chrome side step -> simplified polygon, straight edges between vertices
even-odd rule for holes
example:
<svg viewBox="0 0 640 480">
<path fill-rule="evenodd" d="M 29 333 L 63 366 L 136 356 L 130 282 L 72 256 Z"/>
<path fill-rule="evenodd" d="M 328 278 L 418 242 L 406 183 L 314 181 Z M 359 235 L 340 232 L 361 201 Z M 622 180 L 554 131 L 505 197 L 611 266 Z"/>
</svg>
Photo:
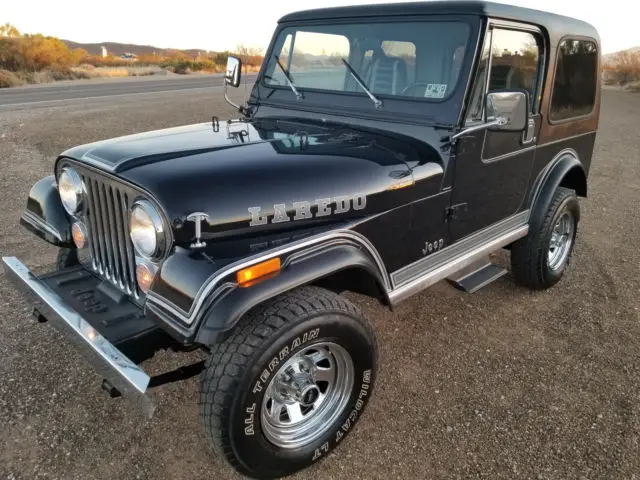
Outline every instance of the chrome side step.
<svg viewBox="0 0 640 480">
<path fill-rule="evenodd" d="M 438 265 L 431 269 L 406 282 L 389 292 L 389 298 L 392 304 L 396 304 L 405 299 L 438 282 L 447 278 L 477 262 L 492 253 L 502 248 L 527 235 L 529 230 L 528 224 L 525 224 L 508 231 L 486 242 L 459 255 L 446 263 Z"/>
<path fill-rule="evenodd" d="M 468 293 L 473 293 L 490 284 L 503 276 L 507 273 L 507 269 L 494 264 L 490 260 L 488 256 L 465 269 L 446 279 L 455 287 Z"/>
</svg>

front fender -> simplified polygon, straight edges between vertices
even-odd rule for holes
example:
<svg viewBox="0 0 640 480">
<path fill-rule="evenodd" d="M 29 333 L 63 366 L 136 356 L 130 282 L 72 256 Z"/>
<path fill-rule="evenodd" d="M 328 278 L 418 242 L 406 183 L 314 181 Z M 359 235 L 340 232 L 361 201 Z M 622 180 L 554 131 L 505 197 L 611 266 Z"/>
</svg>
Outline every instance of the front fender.
<svg viewBox="0 0 640 480">
<path fill-rule="evenodd" d="M 62 204 L 57 189 L 55 176 L 51 175 L 39 180 L 30 190 L 26 208 L 21 215 L 20 223 L 31 232 L 48 242 L 59 247 L 74 247 L 71 235 L 71 224 Z"/>
<path fill-rule="evenodd" d="M 302 285 L 308 284 L 341 271 L 355 268 L 364 271 L 374 279 L 383 295 L 387 295 L 382 275 L 367 253 L 355 246 L 339 244 L 308 252 L 303 252 L 288 259 L 279 274 L 247 288 L 235 286 L 222 293 L 220 298 L 208 305 L 202 312 L 202 322 L 195 339 L 199 343 L 207 345 L 213 343 L 220 333 L 232 329 L 249 310 L 261 303 Z"/>
<path fill-rule="evenodd" d="M 373 247 L 364 237 L 350 230 L 334 230 L 262 252 L 257 255 L 238 259 L 230 264 L 222 265 L 208 255 L 204 261 L 201 255 L 178 251 L 164 264 L 159 275 L 147 297 L 146 309 L 156 317 L 168 332 L 185 344 L 197 343 L 209 345 L 215 342 L 219 334 L 232 328 L 246 312 L 258 304 L 292 289 L 333 275 L 348 270 L 365 276 L 356 277 L 362 280 L 373 281 L 382 300 L 388 302 L 389 278 L 381 259 Z M 248 287 L 240 287 L 235 279 L 238 270 L 274 257 L 280 257 L 282 266 L 278 273 Z"/>
</svg>

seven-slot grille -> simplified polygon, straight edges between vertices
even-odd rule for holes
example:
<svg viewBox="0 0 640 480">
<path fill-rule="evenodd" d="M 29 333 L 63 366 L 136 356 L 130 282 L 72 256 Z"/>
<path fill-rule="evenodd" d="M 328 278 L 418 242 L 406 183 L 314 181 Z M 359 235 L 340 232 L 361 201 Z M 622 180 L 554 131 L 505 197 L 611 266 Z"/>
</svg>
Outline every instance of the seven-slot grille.
<svg viewBox="0 0 640 480">
<path fill-rule="evenodd" d="M 132 201 L 130 189 L 118 185 L 90 172 L 84 171 L 80 172 L 87 191 L 86 221 L 88 229 L 88 237 L 93 269 L 126 293 L 138 299 L 139 295 L 136 279 L 134 249 L 129 234 L 129 208 Z"/>
</svg>

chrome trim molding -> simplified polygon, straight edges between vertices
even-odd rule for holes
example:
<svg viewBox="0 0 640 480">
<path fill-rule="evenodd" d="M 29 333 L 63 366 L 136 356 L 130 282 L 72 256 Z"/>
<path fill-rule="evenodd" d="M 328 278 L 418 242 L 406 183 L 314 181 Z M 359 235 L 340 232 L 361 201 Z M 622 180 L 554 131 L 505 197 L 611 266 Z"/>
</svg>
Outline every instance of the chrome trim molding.
<svg viewBox="0 0 640 480">
<path fill-rule="evenodd" d="M 596 135 L 597 131 L 593 130 L 595 131 L 591 131 L 574 135 L 573 136 L 565 137 L 560 139 L 554 140 L 544 143 L 538 144 L 537 146 L 538 148 L 547 146 L 552 145 L 558 143 L 567 142 L 574 139 L 584 136 L 591 135 Z"/>
<path fill-rule="evenodd" d="M 536 149 L 538 147 L 535 145 L 532 145 L 525 147 L 515 151 L 493 157 L 487 158 L 482 158 L 481 160 L 484 164 L 488 164 L 499 161 L 519 155 Z M 483 147 L 483 154 L 484 152 L 484 145 Z"/>
<path fill-rule="evenodd" d="M 459 257 L 464 255 L 468 252 L 484 245 L 504 234 L 527 224 L 529 216 L 529 210 L 525 210 L 464 238 L 438 252 L 423 258 L 417 261 L 391 273 L 391 278 L 394 289 L 395 288 L 411 281 L 427 272 L 445 264 L 455 261 Z"/>
<path fill-rule="evenodd" d="M 389 291 L 391 287 L 385 265 L 376 249 L 367 238 L 360 234 L 351 230 L 337 230 L 317 235 L 304 240 L 294 242 L 283 248 L 255 255 L 232 264 L 208 278 L 200 288 L 188 313 L 152 291 L 147 294 L 147 301 L 156 304 L 188 325 L 192 324 L 207 297 L 222 279 L 232 273 L 259 262 L 300 249 L 315 245 L 322 242 L 334 239 L 344 238 L 354 241 L 359 245 L 365 248 L 375 261 L 384 282 L 385 289 Z"/>
<path fill-rule="evenodd" d="M 16 257 L 2 257 L 8 277 L 25 296 L 32 300 L 34 307 L 76 346 L 102 377 L 106 379 L 124 395 L 130 397 L 139 402 L 147 414 L 151 416 L 154 408 L 151 399 L 145 394 L 151 378 L 143 370 L 124 355 L 89 324 L 83 317 L 73 310 L 52 290 L 39 279 Z"/>
<path fill-rule="evenodd" d="M 464 253 L 448 262 L 439 265 L 410 281 L 395 289 L 389 293 L 390 300 L 393 305 L 448 277 L 458 271 L 470 265 L 485 256 L 527 235 L 529 229 L 528 225 L 523 225 L 492 239 L 492 240 Z"/>
<path fill-rule="evenodd" d="M 56 228 L 49 224 L 32 212 L 27 210 L 24 210 L 21 216 L 22 219 L 31 225 L 35 228 L 46 232 L 57 238 L 60 242 L 64 242 L 60 233 Z"/>
</svg>

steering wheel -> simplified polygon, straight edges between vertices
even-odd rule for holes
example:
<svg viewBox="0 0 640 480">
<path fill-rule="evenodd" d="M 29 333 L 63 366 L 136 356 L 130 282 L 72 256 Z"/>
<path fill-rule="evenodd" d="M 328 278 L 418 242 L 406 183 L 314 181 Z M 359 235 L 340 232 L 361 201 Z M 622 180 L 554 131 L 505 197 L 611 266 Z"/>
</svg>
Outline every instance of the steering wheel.
<svg viewBox="0 0 640 480">
<path fill-rule="evenodd" d="M 423 82 L 416 82 L 407 86 L 401 90 L 400 95 L 404 95 L 409 90 L 415 88 L 419 86 L 427 87 L 431 83 Z"/>
</svg>

